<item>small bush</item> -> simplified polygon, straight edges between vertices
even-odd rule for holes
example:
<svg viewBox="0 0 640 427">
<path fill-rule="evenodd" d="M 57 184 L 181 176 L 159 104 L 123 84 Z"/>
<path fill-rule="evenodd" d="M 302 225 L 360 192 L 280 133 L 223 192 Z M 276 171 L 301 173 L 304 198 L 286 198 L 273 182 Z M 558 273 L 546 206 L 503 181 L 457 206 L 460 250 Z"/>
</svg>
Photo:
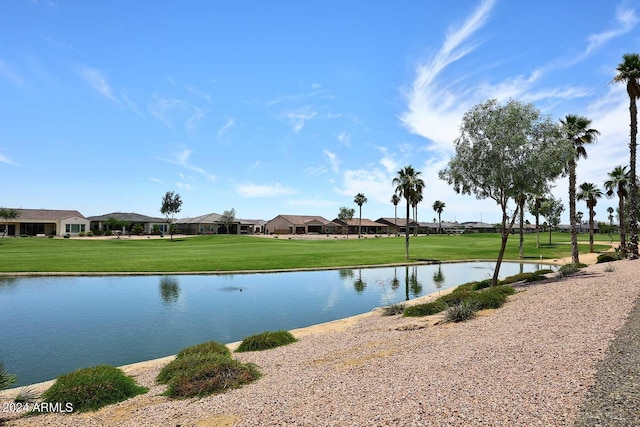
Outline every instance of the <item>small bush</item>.
<svg viewBox="0 0 640 427">
<path fill-rule="evenodd" d="M 223 356 L 231 357 L 231 353 L 227 346 L 223 344 L 219 343 L 215 341 L 208 341 L 199 344 L 182 349 L 176 356 L 178 358 L 186 356 L 190 354 L 200 353 L 203 354 L 210 353 L 219 354 Z"/>
<path fill-rule="evenodd" d="M 493 309 L 500 308 L 504 303 L 506 301 L 507 295 L 500 290 L 494 287 L 476 293 L 473 298 L 472 301 L 477 309 Z"/>
<path fill-rule="evenodd" d="M 14 402 L 21 403 L 32 402 L 38 399 L 40 396 L 35 390 L 33 386 L 26 386 L 21 388 L 15 398 L 14 397 Z"/>
<path fill-rule="evenodd" d="M 404 304 L 400 303 L 396 303 L 398 304 L 392 304 L 388 306 L 383 307 L 383 311 L 382 312 L 383 316 L 391 316 L 401 314 L 403 313 L 405 309 Z"/>
<path fill-rule="evenodd" d="M 569 263 L 571 264 L 566 264 L 560 267 L 558 271 L 558 276 L 562 278 L 567 277 L 576 273 L 583 267 L 586 265 L 582 264 L 575 264 Z"/>
<path fill-rule="evenodd" d="M 472 287 L 471 286 L 471 290 L 475 290 L 474 291 L 483 289 L 491 286 L 491 279 L 487 279 L 474 283 Z"/>
<path fill-rule="evenodd" d="M 620 259 L 618 255 L 613 253 L 604 253 L 597 256 L 597 263 L 604 263 L 608 262 L 617 261 Z"/>
<path fill-rule="evenodd" d="M 87 231 L 86 234 L 87 237 L 93 237 L 94 235 L 95 234 L 91 231 Z"/>
<path fill-rule="evenodd" d="M 450 307 L 446 310 L 442 323 L 455 322 L 460 322 L 464 321 L 469 320 L 475 317 L 476 306 L 474 302 L 466 300 L 468 301 L 463 301 L 459 304 Z"/>
<path fill-rule="evenodd" d="M 457 292 L 455 291 L 451 293 L 438 298 L 438 300 L 444 303 L 449 306 L 453 306 L 458 305 L 464 301 L 472 299 L 475 292 L 468 290 Z"/>
<path fill-rule="evenodd" d="M 447 309 L 448 307 L 446 303 L 439 300 L 437 300 L 432 302 L 421 304 L 414 305 L 406 308 L 403 314 L 404 317 L 418 317 L 427 316 L 439 313 Z"/>
<path fill-rule="evenodd" d="M 0 364 L 0 390 L 7 388 L 16 381 L 17 378 L 16 375 L 8 373 L 5 369 L 1 361 Z"/>
<path fill-rule="evenodd" d="M 103 233 L 104 236 L 109 237 L 107 236 L 112 236 L 113 234 L 114 233 L 110 230 L 105 230 Z"/>
<path fill-rule="evenodd" d="M 546 269 L 544 270 L 538 270 L 534 272 L 523 273 L 511 276 L 508 277 L 501 281 L 502 284 L 509 284 L 519 282 L 524 282 L 528 283 L 542 280 L 547 279 L 545 275 L 553 271 Z"/>
<path fill-rule="evenodd" d="M 168 388 L 165 394 L 171 397 L 182 398 L 201 396 L 223 392 L 246 384 L 259 378 L 260 373 L 255 365 L 241 363 L 241 362 L 219 354 L 208 353 L 210 354 L 194 353 L 175 360 L 180 362 L 180 369 L 176 370 L 168 383 Z"/>
<path fill-rule="evenodd" d="M 118 368 L 107 365 L 101 365 L 93 367 L 86 368 L 58 377 L 55 383 L 41 396 L 45 402 L 52 403 L 72 404 L 74 412 L 94 411 L 104 406 L 122 401 L 140 394 L 146 393 L 149 389 L 137 385 L 134 379 L 126 375 Z"/>
<path fill-rule="evenodd" d="M 236 352 L 257 351 L 266 350 L 292 343 L 297 341 L 290 332 L 282 330 L 278 331 L 272 332 L 266 332 L 251 336 L 244 339 L 236 350 Z"/>
<path fill-rule="evenodd" d="M 493 287 L 492 290 L 503 293 L 507 296 L 508 296 L 512 295 L 516 293 L 516 289 L 511 286 L 507 285 L 501 285 L 499 286 Z"/>
<path fill-rule="evenodd" d="M 454 289 L 451 293 L 455 294 L 460 293 L 464 293 L 469 292 L 473 290 L 474 285 L 475 285 L 479 282 L 470 282 L 460 285 Z"/>
</svg>

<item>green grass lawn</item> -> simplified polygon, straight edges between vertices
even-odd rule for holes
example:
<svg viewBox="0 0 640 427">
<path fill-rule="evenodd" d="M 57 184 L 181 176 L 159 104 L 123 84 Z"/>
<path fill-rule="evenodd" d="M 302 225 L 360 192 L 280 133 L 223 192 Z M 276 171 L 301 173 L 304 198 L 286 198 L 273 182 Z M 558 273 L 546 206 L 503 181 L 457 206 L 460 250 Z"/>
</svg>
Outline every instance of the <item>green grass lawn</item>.
<svg viewBox="0 0 640 427">
<path fill-rule="evenodd" d="M 337 239 L 330 237 L 325 240 L 290 240 L 285 237 L 277 239 L 246 236 L 231 236 L 220 235 L 190 237 L 171 241 L 167 239 L 130 239 L 126 238 L 101 240 L 88 237 L 79 239 L 12 238 L 0 239 L 0 272 L 166 272 L 256 270 L 331 267 L 401 263 L 405 262 L 404 237 L 355 239 Z M 428 236 L 412 237 L 410 243 L 410 262 L 429 260 L 442 261 L 476 259 L 496 259 L 500 243 L 499 234 L 470 234 L 457 236 Z M 541 248 L 536 248 L 536 234 L 525 235 L 525 260 L 553 259 L 570 255 L 570 236 L 566 233 L 553 233 L 551 246 L 548 234 L 540 234 Z M 518 260 L 518 235 L 510 236 L 505 259 Z M 599 252 L 608 248 L 610 239 L 606 236 L 595 236 L 601 242 L 594 249 Z M 588 234 L 580 236 L 580 253 L 588 252 Z"/>
</svg>

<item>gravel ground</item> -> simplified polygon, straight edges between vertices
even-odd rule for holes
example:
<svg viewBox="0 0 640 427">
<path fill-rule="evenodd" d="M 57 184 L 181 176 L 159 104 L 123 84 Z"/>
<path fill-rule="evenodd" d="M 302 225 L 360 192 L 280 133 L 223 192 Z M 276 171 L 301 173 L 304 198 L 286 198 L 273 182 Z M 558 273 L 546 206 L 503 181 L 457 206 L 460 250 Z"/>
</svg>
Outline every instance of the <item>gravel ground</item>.
<svg viewBox="0 0 640 427">
<path fill-rule="evenodd" d="M 623 416 L 634 417 L 616 425 L 640 425 L 632 410 L 638 408 L 638 366 L 640 310 L 636 304 L 640 296 L 640 262 L 619 261 L 610 272 L 606 265 L 592 265 L 574 277 L 529 286 L 510 298 L 504 308 L 484 312 L 471 321 L 458 324 L 434 325 L 438 318 L 412 319 L 381 316 L 378 311 L 366 315 L 343 330 L 304 336 L 295 344 L 264 352 L 237 354 L 237 359 L 257 363 L 264 376 L 256 382 L 224 394 L 200 399 L 172 400 L 160 396 L 165 387 L 153 384 L 159 367 L 141 369 L 131 372 L 140 383 L 151 388 L 149 393 L 90 414 L 58 414 L 18 419 L 12 414 L 1 414 L 9 426 L 410 426 L 570 426 L 579 418 L 579 425 L 613 425 L 610 420 Z"/>
</svg>

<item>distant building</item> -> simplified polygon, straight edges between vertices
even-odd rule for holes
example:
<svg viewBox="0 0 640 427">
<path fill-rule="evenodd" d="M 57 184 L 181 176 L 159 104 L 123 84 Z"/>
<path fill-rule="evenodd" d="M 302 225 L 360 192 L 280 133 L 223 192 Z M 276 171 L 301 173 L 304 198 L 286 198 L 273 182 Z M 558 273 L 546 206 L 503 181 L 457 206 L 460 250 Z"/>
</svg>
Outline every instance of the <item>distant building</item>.
<svg viewBox="0 0 640 427">
<path fill-rule="evenodd" d="M 87 218 L 91 223 L 91 230 L 106 231 L 109 227 L 107 221 L 114 219 L 126 224 L 122 226 L 117 230 L 110 230 L 113 231 L 121 231 L 125 234 L 130 233 L 136 225 L 140 225 L 144 234 L 148 234 L 152 233 L 154 229 L 162 233 L 168 233 L 168 224 L 166 218 L 156 217 L 151 217 L 136 213 L 130 213 L 114 212 L 102 215 L 92 216 Z"/>
<path fill-rule="evenodd" d="M 17 218 L 9 223 L 0 223 L 0 235 L 13 236 L 62 236 L 67 235 L 74 236 L 89 231 L 90 221 L 79 212 L 75 210 L 22 209 L 14 209 L 18 214 Z"/>
<path fill-rule="evenodd" d="M 319 216 L 289 215 L 279 215 L 274 218 L 265 224 L 265 229 L 268 234 L 336 234 L 340 226 L 334 222 L 328 220 L 323 217 Z"/>
<path fill-rule="evenodd" d="M 358 217 L 347 221 L 343 221 L 337 218 L 332 221 L 340 226 L 339 233 L 344 234 L 358 234 L 359 226 L 361 225 L 361 234 L 387 234 L 389 227 L 388 225 L 365 218 L 362 218 L 361 224 Z"/>
</svg>

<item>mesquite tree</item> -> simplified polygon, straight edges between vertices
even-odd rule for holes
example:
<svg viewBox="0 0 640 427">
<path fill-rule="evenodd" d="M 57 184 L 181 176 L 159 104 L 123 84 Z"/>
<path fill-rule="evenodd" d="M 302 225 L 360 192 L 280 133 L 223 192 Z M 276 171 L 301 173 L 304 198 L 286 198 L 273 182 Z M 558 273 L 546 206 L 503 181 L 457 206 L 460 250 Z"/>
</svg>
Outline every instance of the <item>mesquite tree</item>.
<svg viewBox="0 0 640 427">
<path fill-rule="evenodd" d="M 461 126 L 461 134 L 455 141 L 455 155 L 449 162 L 446 168 L 439 172 L 440 178 L 448 182 L 458 193 L 473 194 L 479 199 L 492 198 L 502 209 L 501 232 L 501 246 L 492 280 L 492 285 L 496 285 L 508 238 L 519 212 L 520 206 L 515 202 L 520 195 L 542 194 L 546 193 L 551 182 L 561 175 L 566 170 L 569 159 L 574 155 L 571 145 L 561 138 L 558 126 L 554 124 L 550 118 L 544 116 L 531 104 L 524 104 L 512 99 L 502 106 L 495 100 L 490 100 L 474 107 L 465 114 Z M 515 203 L 515 210 L 510 215 L 510 206 Z"/>
</svg>

